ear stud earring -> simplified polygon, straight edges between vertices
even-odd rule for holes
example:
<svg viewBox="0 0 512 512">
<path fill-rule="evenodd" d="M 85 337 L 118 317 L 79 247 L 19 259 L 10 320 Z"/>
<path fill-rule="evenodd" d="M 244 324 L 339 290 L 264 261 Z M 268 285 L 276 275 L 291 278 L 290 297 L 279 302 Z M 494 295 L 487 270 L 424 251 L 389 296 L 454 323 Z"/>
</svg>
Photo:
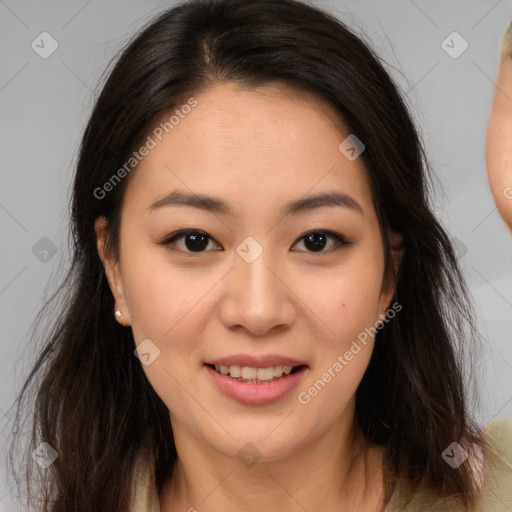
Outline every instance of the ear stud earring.
<svg viewBox="0 0 512 512">
<path fill-rule="evenodd" d="M 122 313 L 118 310 L 116 310 L 115 313 L 115 317 L 118 318 L 122 316 Z"/>
</svg>

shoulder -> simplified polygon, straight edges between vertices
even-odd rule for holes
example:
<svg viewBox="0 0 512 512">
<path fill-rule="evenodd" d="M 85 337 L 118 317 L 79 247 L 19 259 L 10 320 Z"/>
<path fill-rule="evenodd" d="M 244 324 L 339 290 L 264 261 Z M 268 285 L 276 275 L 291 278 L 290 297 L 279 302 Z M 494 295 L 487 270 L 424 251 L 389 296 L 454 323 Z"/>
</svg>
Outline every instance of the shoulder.
<svg viewBox="0 0 512 512">
<path fill-rule="evenodd" d="M 483 431 L 483 488 L 480 496 L 472 508 L 465 509 L 460 500 L 456 498 L 441 498 L 438 494 L 423 486 L 412 496 L 407 494 L 403 488 L 397 488 L 384 512 L 500 512 L 512 512 L 512 420 L 495 420 L 488 424 Z"/>
<path fill-rule="evenodd" d="M 484 431 L 484 443 L 485 447 L 484 462 L 484 487 L 481 495 L 477 503 L 477 511 L 502 512 L 510 512 L 512 509 L 512 420 L 495 420 L 487 425 Z"/>
<path fill-rule="evenodd" d="M 494 420 L 486 426 L 484 431 L 486 440 L 490 443 L 505 448 L 512 448 L 512 420 Z M 504 454 L 509 456 L 505 458 L 510 464 L 512 460 L 512 455 L 510 452 Z"/>
</svg>

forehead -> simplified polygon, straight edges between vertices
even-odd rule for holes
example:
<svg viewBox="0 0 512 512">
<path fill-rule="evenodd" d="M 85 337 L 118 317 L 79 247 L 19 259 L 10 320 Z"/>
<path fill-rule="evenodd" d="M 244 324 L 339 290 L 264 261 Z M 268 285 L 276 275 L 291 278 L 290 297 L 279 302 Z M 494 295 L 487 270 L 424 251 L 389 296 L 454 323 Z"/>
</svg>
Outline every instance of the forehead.
<svg viewBox="0 0 512 512">
<path fill-rule="evenodd" d="M 193 108 L 181 108 L 186 102 L 162 116 L 149 136 L 154 146 L 137 166 L 126 192 L 125 204 L 131 209 L 146 209 L 158 196 L 176 190 L 199 194 L 203 193 L 226 198 L 241 215 L 245 209 L 260 210 L 312 193 L 335 189 L 351 195 L 360 203 L 372 202 L 366 170 L 362 158 L 351 161 L 340 151 L 339 146 L 350 133 L 341 119 L 330 105 L 314 95 L 278 84 L 267 85 L 251 90 L 243 90 L 234 84 L 228 83 L 214 86 L 193 98 L 196 102 Z"/>
</svg>

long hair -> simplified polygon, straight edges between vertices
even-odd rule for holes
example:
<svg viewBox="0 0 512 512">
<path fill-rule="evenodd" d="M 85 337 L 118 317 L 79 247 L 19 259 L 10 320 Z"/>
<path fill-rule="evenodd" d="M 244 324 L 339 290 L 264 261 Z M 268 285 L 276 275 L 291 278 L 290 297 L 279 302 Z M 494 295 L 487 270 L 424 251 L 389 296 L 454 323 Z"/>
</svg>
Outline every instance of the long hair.
<svg viewBox="0 0 512 512">
<path fill-rule="evenodd" d="M 43 338 L 43 347 L 17 398 L 16 423 L 20 421 L 31 389 L 34 395 L 29 453 L 44 440 L 59 456 L 38 478 L 39 500 L 45 512 L 126 512 L 134 462 L 143 444 L 148 443 L 154 455 L 156 482 L 159 490 L 177 458 L 168 410 L 149 383 L 134 352 L 132 328 L 120 326 L 113 317 L 114 301 L 97 251 L 94 219 L 106 216 L 108 251 L 119 257 L 119 222 L 124 193 L 136 166 L 106 194 L 97 193 L 140 146 L 162 116 L 215 84 L 232 82 L 247 90 L 271 83 L 282 83 L 325 100 L 366 147 L 362 154 L 382 232 L 396 231 L 402 235 L 404 252 L 396 282 L 395 300 L 403 307 L 399 314 L 377 333 L 372 358 L 356 394 L 356 422 L 365 439 L 383 446 L 389 487 L 401 479 L 415 485 L 422 481 L 445 496 L 458 495 L 467 505 L 476 499 L 480 486 L 470 464 L 462 464 L 456 471 L 443 460 L 442 453 L 454 440 L 462 444 L 473 461 L 472 443 L 482 443 L 482 433 L 469 412 L 463 355 L 476 340 L 472 306 L 449 236 L 434 216 L 430 197 L 432 173 L 420 138 L 404 99 L 375 52 L 340 20 L 318 8 L 293 0 L 192 0 L 162 12 L 132 38 L 114 62 L 96 100 L 80 146 L 73 187 L 71 215 L 72 263 L 59 289 L 39 312 L 42 319 L 53 301 L 62 296 L 59 314 Z M 35 480 L 32 460 L 28 457 L 24 482 L 29 486 Z M 388 270 L 392 260 L 387 236 L 382 237 Z"/>
</svg>

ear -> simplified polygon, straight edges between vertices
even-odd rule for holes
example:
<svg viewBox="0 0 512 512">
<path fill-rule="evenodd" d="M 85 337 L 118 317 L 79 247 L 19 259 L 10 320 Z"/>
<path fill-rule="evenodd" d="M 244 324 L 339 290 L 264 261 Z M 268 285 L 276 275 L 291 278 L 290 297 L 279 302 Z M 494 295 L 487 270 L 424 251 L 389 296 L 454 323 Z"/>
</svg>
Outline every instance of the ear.
<svg viewBox="0 0 512 512">
<path fill-rule="evenodd" d="M 94 227 L 96 235 L 97 248 L 99 256 L 103 264 L 110 289 L 115 300 L 115 309 L 120 311 L 122 315 L 116 319 L 120 324 L 125 326 L 130 325 L 130 315 L 126 304 L 122 277 L 119 262 L 109 252 L 107 248 L 106 237 L 106 230 L 107 222 L 106 218 L 102 216 L 95 219 Z M 114 315 L 114 311 L 111 313 Z"/>
<path fill-rule="evenodd" d="M 383 280 L 379 305 L 379 317 L 382 321 L 391 305 L 391 301 L 395 293 L 396 288 L 395 277 L 399 275 L 404 250 L 403 237 L 399 233 L 393 232 L 389 232 L 388 237 L 392 261 L 392 267 L 394 271 L 394 276 L 391 269 L 385 271 L 385 274 Z"/>
</svg>

